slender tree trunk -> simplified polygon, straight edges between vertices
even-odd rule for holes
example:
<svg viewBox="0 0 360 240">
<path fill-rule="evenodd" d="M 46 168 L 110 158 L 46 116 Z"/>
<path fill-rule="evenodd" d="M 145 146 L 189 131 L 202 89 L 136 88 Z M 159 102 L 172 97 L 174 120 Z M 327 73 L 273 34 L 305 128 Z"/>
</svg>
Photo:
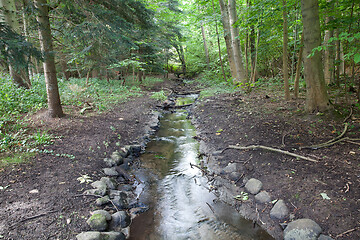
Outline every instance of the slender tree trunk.
<svg viewBox="0 0 360 240">
<path fill-rule="evenodd" d="M 326 47 L 324 54 L 324 76 L 326 85 L 328 85 L 334 82 L 334 77 L 335 79 L 334 73 L 335 73 L 334 69 L 335 55 L 334 45 L 333 44 L 329 44 L 329 40 L 334 36 L 334 30 L 332 29 L 327 29 L 329 30 L 325 30 L 324 43 Z M 331 17 L 327 16 L 325 20 L 326 25 L 327 24 L 332 20 Z M 328 3 L 331 0 L 327 0 Z"/>
<path fill-rule="evenodd" d="M 304 38 L 302 33 L 301 39 L 300 48 L 298 55 L 298 61 L 296 67 L 296 72 L 294 84 L 294 96 L 296 100 L 299 96 L 299 87 L 300 75 L 302 62 L 303 56 L 303 44 Z"/>
<path fill-rule="evenodd" d="M 222 60 L 221 47 L 219 33 L 218 31 L 217 18 L 215 18 L 215 28 L 217 37 L 218 49 L 219 59 L 220 63 L 223 76 L 225 83 L 227 80 L 225 72 L 223 62 Z M 215 0 L 212 0 L 213 13 L 215 17 L 216 15 L 214 1 Z"/>
<path fill-rule="evenodd" d="M 206 36 L 204 26 L 202 21 L 201 23 L 201 29 L 203 41 L 205 56 L 206 57 L 207 69 L 208 71 L 210 68 L 210 62 L 209 53 L 207 45 Z"/>
<path fill-rule="evenodd" d="M 0 0 L 0 6 L 3 10 L 1 14 L 0 15 L 0 21 L 4 22 L 14 31 L 18 33 L 20 33 L 20 28 L 19 23 L 16 18 L 16 10 L 15 1 L 13 0 Z M 25 77 L 25 81 L 21 75 L 22 70 L 20 69 L 16 69 L 10 61 L 8 61 L 9 70 L 10 74 L 12 77 L 13 83 L 15 84 L 19 87 L 29 88 L 30 86 L 26 83 L 26 79 Z"/>
<path fill-rule="evenodd" d="M 49 10 L 48 5 L 46 0 L 35 0 L 35 5 L 38 11 L 37 20 L 39 24 L 39 35 L 41 48 L 43 55 L 44 59 L 44 63 L 43 63 L 45 78 L 47 94 L 48 106 L 48 113 L 50 117 L 61 117 L 64 115 L 62 109 L 59 92 L 57 79 L 56 74 L 55 60 L 53 48 L 52 38 L 50 25 L 49 18 Z"/>
<path fill-rule="evenodd" d="M 237 74 L 235 62 L 234 57 L 234 52 L 232 48 L 231 39 L 231 34 L 229 21 L 229 17 L 228 10 L 224 2 L 224 0 L 219 0 L 220 7 L 222 19 L 222 23 L 224 30 L 224 37 L 226 45 L 227 55 L 228 53 L 228 58 L 230 69 L 231 75 L 233 79 L 236 79 L 237 78 Z"/>
<path fill-rule="evenodd" d="M 237 73 L 237 82 L 247 83 L 248 81 L 247 76 L 246 76 L 243 62 L 242 57 L 240 43 L 239 35 L 239 31 L 238 27 L 234 25 L 237 21 L 238 19 L 236 9 L 236 4 L 235 0 L 228 0 L 229 21 L 230 25 L 231 37 L 232 47 L 234 54 L 234 60 Z"/>
<path fill-rule="evenodd" d="M 260 30 L 258 29 L 256 40 L 256 44 L 254 50 L 255 48 L 255 53 L 254 57 L 252 77 L 251 81 L 254 83 L 256 82 L 257 76 L 257 65 L 258 53 L 258 49 L 260 38 Z"/>
<path fill-rule="evenodd" d="M 314 55 L 310 57 L 305 58 L 304 65 L 304 74 L 306 82 L 307 93 L 306 94 L 306 103 L 305 110 L 308 112 L 324 111 L 330 108 L 329 100 L 325 83 L 324 78 L 322 59 L 321 53 L 317 50 Z M 319 15 L 319 9 L 318 0 L 301 0 L 302 8 L 303 25 L 304 39 L 304 50 L 305 56 L 309 56 L 312 52 L 312 48 L 313 49 L 321 45 L 321 35 Z"/>
<path fill-rule="evenodd" d="M 248 32 L 246 31 L 245 37 L 246 35 L 244 46 L 245 44 L 244 48 L 245 58 L 245 68 L 246 76 L 249 77 L 249 70 L 248 65 L 249 67 L 248 56 Z"/>
<path fill-rule="evenodd" d="M 288 101 L 290 100 L 289 79 L 288 62 L 288 34 L 287 17 L 287 13 L 286 0 L 283 0 L 283 70 L 284 86 L 285 100 Z"/>
</svg>

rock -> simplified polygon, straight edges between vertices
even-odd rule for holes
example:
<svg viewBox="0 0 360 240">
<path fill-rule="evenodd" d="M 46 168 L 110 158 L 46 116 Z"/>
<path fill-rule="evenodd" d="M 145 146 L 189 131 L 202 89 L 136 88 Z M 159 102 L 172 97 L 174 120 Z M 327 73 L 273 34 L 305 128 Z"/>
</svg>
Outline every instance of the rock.
<svg viewBox="0 0 360 240">
<path fill-rule="evenodd" d="M 104 183 L 106 183 L 104 184 L 108 187 L 107 188 L 111 189 L 115 189 L 116 187 L 116 182 L 112 179 L 107 177 L 103 177 L 99 180 Z"/>
<path fill-rule="evenodd" d="M 105 175 L 110 176 L 118 176 L 118 172 L 116 171 L 115 167 L 111 167 L 113 168 L 104 168 L 103 170 L 105 174 Z"/>
<path fill-rule="evenodd" d="M 107 166 L 110 167 L 116 166 L 122 164 L 123 160 L 123 157 L 119 154 L 120 153 L 116 151 L 112 153 L 111 158 L 105 158 L 104 161 Z"/>
<path fill-rule="evenodd" d="M 261 190 L 262 186 L 263 185 L 261 181 L 254 178 L 251 178 L 245 185 L 245 189 L 250 193 L 255 195 L 256 194 Z"/>
<path fill-rule="evenodd" d="M 259 203 L 269 203 L 271 200 L 270 194 L 268 192 L 264 191 L 261 192 L 256 195 L 255 196 L 255 201 Z"/>
<path fill-rule="evenodd" d="M 289 211 L 283 200 L 278 200 L 274 206 L 271 210 L 270 213 L 270 217 L 273 218 L 280 220 L 283 220 L 288 216 L 289 212 Z"/>
<path fill-rule="evenodd" d="M 102 232 L 101 235 L 101 240 L 125 240 L 126 238 L 126 236 L 121 232 Z"/>
<path fill-rule="evenodd" d="M 131 145 L 130 150 L 132 154 L 133 155 L 137 157 L 137 155 L 138 157 L 141 151 L 142 150 L 141 145 L 135 144 L 137 145 Z"/>
<path fill-rule="evenodd" d="M 318 239 L 319 240 L 335 240 L 329 236 L 322 234 L 321 233 Z"/>
<path fill-rule="evenodd" d="M 115 206 L 119 209 L 126 209 L 128 206 L 126 199 L 125 199 L 120 196 L 115 196 L 113 200 L 112 201 Z"/>
<path fill-rule="evenodd" d="M 284 232 L 284 240 L 316 240 L 322 231 L 321 227 L 315 222 L 313 220 L 309 219 L 299 219 L 288 224 L 288 225 Z"/>
<path fill-rule="evenodd" d="M 97 191 L 98 193 L 96 194 L 103 196 L 106 194 L 107 189 L 107 185 L 102 181 L 96 181 L 92 183 L 91 184 L 92 187 L 97 189 L 99 191 Z"/>
<path fill-rule="evenodd" d="M 102 214 L 97 213 L 99 214 L 93 214 L 86 222 L 90 227 L 93 230 L 98 231 L 102 231 L 106 230 L 108 226 L 106 218 L 106 216 Z"/>
<path fill-rule="evenodd" d="M 106 196 L 96 199 L 96 203 L 94 203 L 98 206 L 101 206 L 106 204 L 110 202 L 110 200 L 109 196 Z"/>
<path fill-rule="evenodd" d="M 117 189 L 121 191 L 130 191 L 134 190 L 134 186 L 129 184 L 122 184 L 124 185 L 119 185 Z"/>
<path fill-rule="evenodd" d="M 100 214 L 105 216 L 106 220 L 109 221 L 111 220 L 111 216 L 110 213 L 104 210 L 97 210 L 93 212 L 92 215 L 96 214 Z"/>
<path fill-rule="evenodd" d="M 236 181 L 240 179 L 238 178 L 240 178 L 242 174 L 239 173 L 241 172 L 234 171 L 236 172 L 231 172 L 229 175 L 229 179 L 232 181 Z"/>
<path fill-rule="evenodd" d="M 128 227 L 131 223 L 131 219 L 129 215 L 128 215 L 126 211 L 119 211 L 113 214 L 112 213 L 112 218 L 110 224 L 110 228 L 114 230 L 118 230 L 120 228 L 124 228 Z"/>
<path fill-rule="evenodd" d="M 83 232 L 77 235 L 76 238 L 78 240 L 100 240 L 101 235 L 100 232 L 91 231 L 89 232 Z"/>
<path fill-rule="evenodd" d="M 39 190 L 38 189 L 34 189 L 28 192 L 31 194 L 38 194 L 39 192 Z"/>
<path fill-rule="evenodd" d="M 235 163 L 230 163 L 222 170 L 226 173 L 236 172 L 237 170 L 237 164 Z"/>
<path fill-rule="evenodd" d="M 119 196 L 123 198 L 124 199 L 128 198 L 127 197 L 127 195 L 124 191 L 116 190 L 110 190 L 109 195 L 111 199 L 112 197 L 112 199 L 116 197 L 117 196 Z"/>
<path fill-rule="evenodd" d="M 97 189 L 91 189 L 84 191 L 84 193 L 82 194 L 87 195 L 95 195 L 104 196 L 106 193 L 106 189 L 105 191 Z"/>
</svg>

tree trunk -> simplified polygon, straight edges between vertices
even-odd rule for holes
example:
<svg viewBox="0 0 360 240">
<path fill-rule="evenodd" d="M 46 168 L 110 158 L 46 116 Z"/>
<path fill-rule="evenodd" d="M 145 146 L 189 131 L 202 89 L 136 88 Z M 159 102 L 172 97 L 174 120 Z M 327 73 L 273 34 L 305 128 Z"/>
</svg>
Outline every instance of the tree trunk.
<svg viewBox="0 0 360 240">
<path fill-rule="evenodd" d="M 298 56 L 298 61 L 296 67 L 296 72 L 294 84 L 294 96 L 296 100 L 299 96 L 299 87 L 300 75 L 302 62 L 303 56 L 303 44 L 304 38 L 302 33 L 301 39 L 300 48 Z"/>
<path fill-rule="evenodd" d="M 218 49 L 219 59 L 220 63 L 223 76 L 225 83 L 227 80 L 223 64 L 221 51 L 221 47 L 219 34 L 218 30 L 217 19 L 215 18 L 215 28 L 217 37 Z M 215 14 L 215 9 L 214 0 L 212 0 L 213 13 L 215 17 L 216 15 Z"/>
<path fill-rule="evenodd" d="M 49 19 L 49 10 L 48 5 L 46 0 L 35 0 L 35 5 L 38 10 L 37 20 L 39 24 L 39 35 L 41 50 L 43 54 L 44 59 L 44 63 L 43 63 L 45 78 L 47 94 L 48 106 L 48 113 L 51 118 L 60 117 L 64 116 L 62 109 L 59 92 L 57 79 L 56 74 L 55 59 L 54 55 L 52 39 L 51 31 Z"/>
<path fill-rule="evenodd" d="M 239 35 L 239 31 L 238 27 L 234 25 L 237 21 L 238 19 L 236 9 L 236 4 L 235 0 L 228 0 L 229 19 L 231 35 L 231 39 L 234 53 L 234 60 L 237 73 L 237 80 L 238 82 L 247 83 L 248 81 L 247 76 L 246 76 L 243 62 L 242 57 L 240 43 Z"/>
<path fill-rule="evenodd" d="M 328 29 L 330 30 L 325 30 L 324 43 L 326 47 L 324 54 L 324 76 L 326 85 L 328 85 L 334 82 L 334 64 L 335 60 L 334 45 L 332 44 L 329 45 L 329 41 L 334 35 L 334 30 L 332 29 Z M 325 21 L 327 25 L 331 20 L 331 17 L 327 16 Z M 329 2 L 329 0 L 326 1 Z"/>
<path fill-rule="evenodd" d="M 260 38 L 260 29 L 258 29 L 257 35 L 256 46 L 254 46 L 255 51 L 254 51 L 255 53 L 253 63 L 253 69 L 251 81 L 254 83 L 256 82 L 257 76 L 257 65 L 258 53 L 258 49 Z"/>
<path fill-rule="evenodd" d="M 0 0 L 0 6 L 3 10 L 0 15 L 0 20 L 1 22 L 5 22 L 14 32 L 20 33 L 20 27 L 19 23 L 16 18 L 16 10 L 15 1 L 13 0 Z M 16 69 L 10 61 L 8 61 L 10 75 L 12 76 L 13 83 L 19 87 L 29 88 L 30 87 L 26 82 L 21 75 L 22 70 Z"/>
<path fill-rule="evenodd" d="M 306 101 L 305 110 L 308 112 L 324 111 L 330 108 L 329 100 L 325 83 L 324 78 L 322 59 L 321 53 L 317 50 L 314 55 L 310 57 L 306 57 L 304 61 L 304 74 L 306 82 Z M 321 34 L 319 16 L 319 9 L 318 0 L 302 0 L 301 3 L 303 21 L 304 43 L 304 50 L 305 56 L 309 56 L 312 52 L 312 48 L 313 49 L 321 45 Z"/>
<path fill-rule="evenodd" d="M 286 0 L 283 0 L 283 70 L 284 86 L 285 100 L 288 101 L 290 100 L 289 79 L 288 62 L 288 36 L 287 17 L 287 13 Z"/>
<path fill-rule="evenodd" d="M 231 34 L 229 20 L 228 10 L 224 2 L 224 0 L 219 0 L 220 7 L 222 19 L 222 23 L 224 30 L 224 37 L 226 45 L 227 55 L 228 53 L 228 58 L 230 69 L 231 75 L 233 79 L 236 79 L 237 77 L 237 73 L 234 58 L 234 52 L 232 48 L 231 41 Z"/>
<path fill-rule="evenodd" d="M 205 30 L 203 24 L 203 22 L 201 22 L 201 29 L 203 41 L 205 56 L 206 57 L 207 69 L 208 71 L 210 68 L 210 62 L 209 53 L 207 45 Z"/>
</svg>

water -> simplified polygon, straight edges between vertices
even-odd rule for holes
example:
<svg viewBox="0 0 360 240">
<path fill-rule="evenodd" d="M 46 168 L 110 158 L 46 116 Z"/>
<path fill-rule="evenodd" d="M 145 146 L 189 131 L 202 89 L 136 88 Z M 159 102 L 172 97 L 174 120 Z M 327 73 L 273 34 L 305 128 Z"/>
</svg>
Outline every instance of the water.
<svg viewBox="0 0 360 240">
<path fill-rule="evenodd" d="M 150 205 L 150 210 L 135 218 L 131 226 L 130 239 L 143 240 L 181 240 L 204 239 L 208 240 L 217 239 L 239 239 L 243 240 L 252 239 L 272 239 L 269 235 L 258 227 L 254 228 L 252 222 L 245 220 L 230 207 L 216 200 L 216 196 L 208 190 L 207 178 L 202 176 L 200 169 L 190 167 L 190 164 L 201 165 L 197 157 L 199 144 L 194 138 L 195 130 L 187 116 L 186 110 L 179 110 L 174 113 L 165 113 L 160 121 L 160 129 L 147 146 L 146 151 L 141 157 L 141 161 L 144 167 L 149 169 L 154 173 L 155 177 L 145 172 L 138 174 L 142 183 L 138 185 L 137 190 L 141 201 Z M 194 101 L 196 94 L 178 101 L 178 105 L 185 105 Z"/>
</svg>

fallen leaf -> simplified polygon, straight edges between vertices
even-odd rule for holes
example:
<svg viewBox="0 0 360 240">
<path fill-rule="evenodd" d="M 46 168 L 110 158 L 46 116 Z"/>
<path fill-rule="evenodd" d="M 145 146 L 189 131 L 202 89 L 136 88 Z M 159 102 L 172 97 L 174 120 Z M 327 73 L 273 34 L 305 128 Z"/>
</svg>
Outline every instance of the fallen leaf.
<svg viewBox="0 0 360 240">
<path fill-rule="evenodd" d="M 321 195 L 323 199 L 327 200 L 331 200 L 330 199 L 326 193 L 320 193 L 320 195 Z"/>
</svg>

